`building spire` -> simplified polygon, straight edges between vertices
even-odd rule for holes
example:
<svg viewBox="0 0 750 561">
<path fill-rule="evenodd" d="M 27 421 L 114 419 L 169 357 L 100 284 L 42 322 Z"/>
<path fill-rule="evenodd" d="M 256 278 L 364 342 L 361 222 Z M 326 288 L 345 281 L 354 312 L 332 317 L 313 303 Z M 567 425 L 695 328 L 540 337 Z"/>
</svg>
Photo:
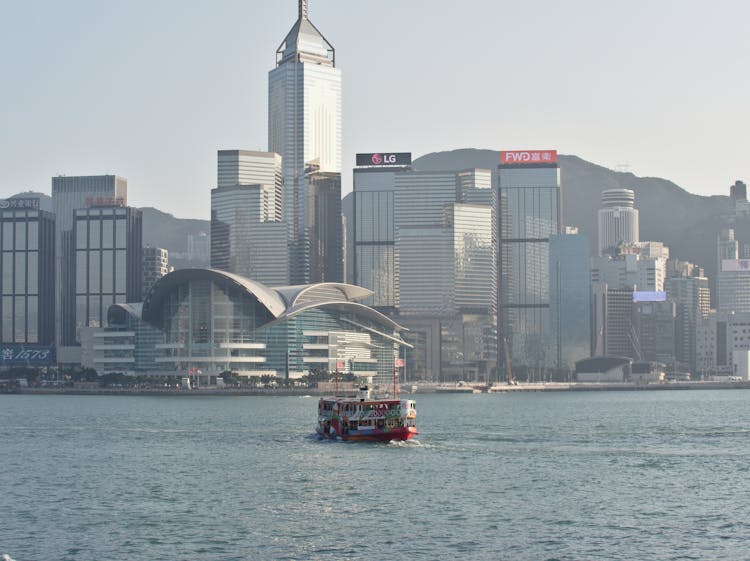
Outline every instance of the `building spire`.
<svg viewBox="0 0 750 561">
<path fill-rule="evenodd" d="M 308 0 L 299 0 L 299 20 L 306 19 L 308 19 Z"/>
</svg>

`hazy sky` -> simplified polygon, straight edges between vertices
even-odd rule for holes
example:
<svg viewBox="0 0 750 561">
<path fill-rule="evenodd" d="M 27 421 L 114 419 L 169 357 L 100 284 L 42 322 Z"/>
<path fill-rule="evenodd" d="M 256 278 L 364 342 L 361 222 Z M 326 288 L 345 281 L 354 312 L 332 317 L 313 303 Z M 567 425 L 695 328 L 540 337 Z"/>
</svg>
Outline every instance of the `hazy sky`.
<svg viewBox="0 0 750 561">
<path fill-rule="evenodd" d="M 664 177 L 697 194 L 726 194 L 735 179 L 750 180 L 750 1 L 634 0 L 507 1 L 503 0 L 310 0 L 310 19 L 336 48 L 337 65 L 343 72 L 344 191 L 349 191 L 355 152 L 411 151 L 415 157 L 429 152 L 469 147 L 496 149 L 553 148 L 611 168 L 626 165 L 636 175 Z M 275 51 L 296 19 L 297 0 L 217 0 L 212 2 L 177 0 L 0 0 L 0 197 L 31 188 L 49 193 L 52 175 L 118 174 L 128 179 L 130 205 L 154 206 L 182 217 L 208 218 L 218 149 L 267 150 L 267 75 L 275 63 Z"/>
</svg>

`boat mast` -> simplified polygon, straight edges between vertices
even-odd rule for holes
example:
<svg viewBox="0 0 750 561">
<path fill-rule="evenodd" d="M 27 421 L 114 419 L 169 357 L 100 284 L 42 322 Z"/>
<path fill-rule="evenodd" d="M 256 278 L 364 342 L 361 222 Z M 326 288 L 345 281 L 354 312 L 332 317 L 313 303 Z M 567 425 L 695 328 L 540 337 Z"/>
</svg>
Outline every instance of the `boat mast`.
<svg viewBox="0 0 750 561">
<path fill-rule="evenodd" d="M 396 354 L 397 355 L 394 361 L 393 378 L 393 382 L 394 386 L 393 391 L 394 400 L 397 399 L 397 380 L 398 358 L 398 350 Z"/>
</svg>

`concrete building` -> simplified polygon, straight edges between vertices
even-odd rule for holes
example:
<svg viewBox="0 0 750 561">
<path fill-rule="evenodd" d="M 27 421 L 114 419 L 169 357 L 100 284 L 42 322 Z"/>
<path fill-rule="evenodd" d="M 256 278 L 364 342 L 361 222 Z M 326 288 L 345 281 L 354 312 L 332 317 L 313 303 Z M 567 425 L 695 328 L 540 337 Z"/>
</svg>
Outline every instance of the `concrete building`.
<svg viewBox="0 0 750 561">
<path fill-rule="evenodd" d="M 512 365 L 539 369 L 553 366 L 558 358 L 547 346 L 551 330 L 549 291 L 550 282 L 549 265 L 549 237 L 560 233 L 562 225 L 560 176 L 556 151 L 515 151 L 501 153 L 501 161 L 498 170 L 498 269 L 499 303 L 498 336 L 500 341 L 507 341 Z M 504 359 L 499 351 L 498 372 L 505 372 Z"/>
<path fill-rule="evenodd" d="M 674 302 L 668 300 L 664 292 L 634 292 L 633 299 L 632 320 L 634 336 L 634 356 L 638 361 L 655 362 L 672 365 L 675 363 L 675 327 L 676 307 Z"/>
<path fill-rule="evenodd" d="M 169 254 L 168 250 L 161 248 L 148 246 L 143 248 L 143 260 L 142 269 L 143 277 L 142 290 L 143 298 L 159 278 L 169 273 L 171 269 L 169 265 Z"/>
<path fill-rule="evenodd" d="M 717 303 L 717 311 L 726 313 L 733 312 L 750 312 L 750 259 L 723 259 L 721 262 L 721 267 L 718 274 L 717 289 L 718 298 Z"/>
<path fill-rule="evenodd" d="M 680 368 L 696 373 L 699 369 L 698 365 L 697 332 L 699 321 L 708 316 L 710 309 L 710 291 L 707 277 L 702 276 L 675 276 L 667 279 L 665 285 L 667 297 L 676 304 L 675 333 L 675 356 Z"/>
<path fill-rule="evenodd" d="M 283 168 L 283 220 L 289 227 L 293 252 L 290 256 L 291 282 L 297 284 L 309 282 L 311 258 L 305 254 L 310 248 L 308 233 L 310 215 L 307 179 L 307 169 L 314 165 L 319 172 L 341 174 L 341 72 L 336 66 L 335 50 L 308 18 L 307 0 L 300 0 L 298 19 L 276 51 L 276 67 L 269 72 L 269 101 L 268 118 L 269 150 L 281 155 Z"/>
<path fill-rule="evenodd" d="M 663 291 L 666 268 L 666 259 L 660 258 L 644 258 L 637 254 L 628 253 L 623 255 L 613 255 L 605 254 L 591 259 L 591 277 L 592 283 L 606 283 L 609 287 L 620 290 L 627 289 L 645 291 Z"/>
<path fill-rule="evenodd" d="M 639 212 L 634 206 L 634 191 L 627 189 L 611 189 L 602 191 L 602 208 L 597 212 L 598 226 L 598 254 L 601 255 L 616 248 L 621 242 L 630 243 L 639 241 Z"/>
</svg>

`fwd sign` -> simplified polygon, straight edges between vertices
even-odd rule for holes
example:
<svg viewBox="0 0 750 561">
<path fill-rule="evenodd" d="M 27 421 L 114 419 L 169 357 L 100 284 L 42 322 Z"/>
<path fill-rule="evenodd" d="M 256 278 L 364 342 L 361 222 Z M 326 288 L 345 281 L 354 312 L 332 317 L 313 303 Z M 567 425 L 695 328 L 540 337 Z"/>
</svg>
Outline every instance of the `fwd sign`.
<svg viewBox="0 0 750 561">
<path fill-rule="evenodd" d="M 549 164 L 557 162 L 557 154 L 556 150 L 528 150 L 524 151 L 500 151 L 500 164 Z"/>
</svg>

